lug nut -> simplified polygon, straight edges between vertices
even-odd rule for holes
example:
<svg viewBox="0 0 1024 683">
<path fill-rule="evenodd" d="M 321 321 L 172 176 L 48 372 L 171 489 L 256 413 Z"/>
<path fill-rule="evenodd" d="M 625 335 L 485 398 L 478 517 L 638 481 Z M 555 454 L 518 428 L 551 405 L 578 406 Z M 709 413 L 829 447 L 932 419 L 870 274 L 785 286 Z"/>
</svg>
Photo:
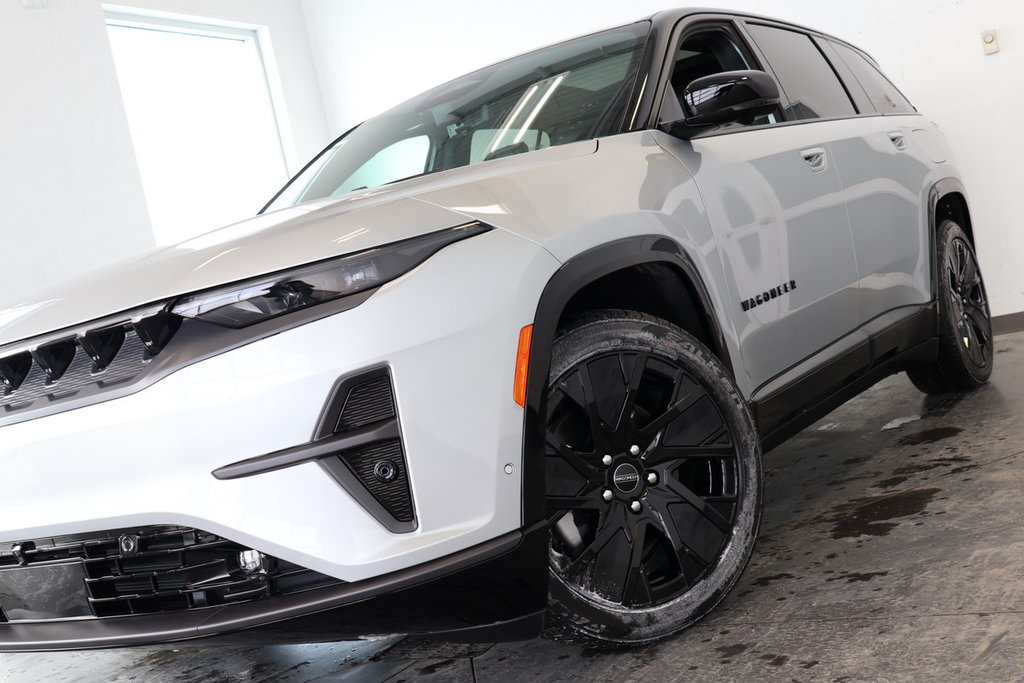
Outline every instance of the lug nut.
<svg viewBox="0 0 1024 683">
<path fill-rule="evenodd" d="M 605 454 L 602 459 L 602 463 L 606 466 L 609 466 L 612 462 L 612 456 Z"/>
<path fill-rule="evenodd" d="M 639 513 L 641 511 L 642 507 L 641 503 L 637 500 L 633 500 L 630 505 L 630 509 L 635 513 Z"/>
<path fill-rule="evenodd" d="M 607 501 L 611 501 L 613 497 L 613 493 L 610 489 L 605 489 L 602 494 L 602 496 L 603 500 Z"/>
<path fill-rule="evenodd" d="M 653 472 L 649 472 L 647 475 L 647 480 L 649 484 L 654 485 L 658 483 L 658 477 L 657 473 Z"/>
<path fill-rule="evenodd" d="M 632 445 L 629 450 L 630 453 L 634 456 L 636 456 L 640 454 L 640 447 L 637 445 Z"/>
</svg>

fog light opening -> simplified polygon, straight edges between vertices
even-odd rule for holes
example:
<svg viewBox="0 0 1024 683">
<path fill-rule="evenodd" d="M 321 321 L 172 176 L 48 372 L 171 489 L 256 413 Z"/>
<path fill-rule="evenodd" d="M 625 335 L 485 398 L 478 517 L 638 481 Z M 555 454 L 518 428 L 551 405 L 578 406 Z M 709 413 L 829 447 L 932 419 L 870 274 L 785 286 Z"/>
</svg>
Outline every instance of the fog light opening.
<svg viewBox="0 0 1024 683">
<path fill-rule="evenodd" d="M 267 573 L 267 557 L 263 553 L 256 550 L 249 549 L 239 552 L 238 557 L 239 568 L 247 575 L 251 576 L 256 575 L 262 575 Z"/>
</svg>

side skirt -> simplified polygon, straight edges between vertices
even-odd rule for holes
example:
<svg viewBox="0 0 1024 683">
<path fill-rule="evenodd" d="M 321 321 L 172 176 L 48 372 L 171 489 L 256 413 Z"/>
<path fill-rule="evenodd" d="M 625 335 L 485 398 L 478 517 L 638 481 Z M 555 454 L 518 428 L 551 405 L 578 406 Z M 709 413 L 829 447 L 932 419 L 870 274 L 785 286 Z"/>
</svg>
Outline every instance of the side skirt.
<svg viewBox="0 0 1024 683">
<path fill-rule="evenodd" d="M 938 354 L 936 303 L 932 302 L 919 307 L 897 309 L 877 317 L 852 334 L 766 383 L 756 391 L 750 403 L 761 437 L 763 451 L 768 451 L 884 378 L 911 366 L 933 362 Z"/>
</svg>

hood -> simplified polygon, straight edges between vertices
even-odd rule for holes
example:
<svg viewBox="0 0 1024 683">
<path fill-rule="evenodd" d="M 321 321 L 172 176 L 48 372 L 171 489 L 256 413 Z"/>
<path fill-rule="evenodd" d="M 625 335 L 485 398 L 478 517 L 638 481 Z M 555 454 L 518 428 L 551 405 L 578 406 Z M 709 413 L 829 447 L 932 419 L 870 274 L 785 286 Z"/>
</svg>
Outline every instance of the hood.
<svg viewBox="0 0 1024 683">
<path fill-rule="evenodd" d="M 162 248 L 130 262 L 117 264 L 47 290 L 40 290 L 8 310 L 0 311 L 0 345 L 30 338 L 201 290 L 328 258 L 351 253 L 464 223 L 467 217 L 412 198 L 394 199 L 372 191 L 351 197 L 325 199 L 262 215 L 203 235 L 168 248 Z"/>
</svg>

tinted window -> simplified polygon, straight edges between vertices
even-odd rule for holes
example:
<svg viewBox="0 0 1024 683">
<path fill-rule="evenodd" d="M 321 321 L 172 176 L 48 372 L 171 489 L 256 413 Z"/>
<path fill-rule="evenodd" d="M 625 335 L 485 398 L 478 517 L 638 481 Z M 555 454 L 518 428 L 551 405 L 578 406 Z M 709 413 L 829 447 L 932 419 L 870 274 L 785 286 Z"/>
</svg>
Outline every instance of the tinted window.
<svg viewBox="0 0 1024 683">
<path fill-rule="evenodd" d="M 275 208 L 367 187 L 374 187 L 417 175 L 445 170 L 595 137 L 614 127 L 623 114 L 625 98 L 638 71 L 638 64 L 650 26 L 642 22 L 556 45 L 488 67 L 428 91 L 364 123 L 348 133 L 291 182 L 269 208 Z"/>
<path fill-rule="evenodd" d="M 808 35 L 793 31 L 760 25 L 750 24 L 748 28 L 757 44 L 764 53 L 791 104 L 786 110 L 788 117 L 798 119 L 840 117 L 854 115 L 856 111 L 846 92 L 832 68 Z"/>
<path fill-rule="evenodd" d="M 916 111 L 910 103 L 882 73 L 861 54 L 848 46 L 830 41 L 835 50 L 852 71 L 872 102 L 877 111 L 884 114 L 893 113 L 912 113 Z"/>
<path fill-rule="evenodd" d="M 660 118 L 662 123 L 675 121 L 683 118 L 682 96 L 687 86 L 696 79 L 722 72 L 757 68 L 752 59 L 731 32 L 720 26 L 690 34 L 685 37 L 677 50 L 670 85 L 666 92 Z M 745 122 L 726 125 L 757 125 L 776 122 L 774 113 Z"/>
<path fill-rule="evenodd" d="M 331 194 L 339 194 L 363 187 L 371 187 L 380 185 L 398 178 L 405 178 L 422 173 L 429 159 L 430 143 L 426 135 L 407 138 L 391 145 L 378 152 L 351 175 Z"/>
</svg>

